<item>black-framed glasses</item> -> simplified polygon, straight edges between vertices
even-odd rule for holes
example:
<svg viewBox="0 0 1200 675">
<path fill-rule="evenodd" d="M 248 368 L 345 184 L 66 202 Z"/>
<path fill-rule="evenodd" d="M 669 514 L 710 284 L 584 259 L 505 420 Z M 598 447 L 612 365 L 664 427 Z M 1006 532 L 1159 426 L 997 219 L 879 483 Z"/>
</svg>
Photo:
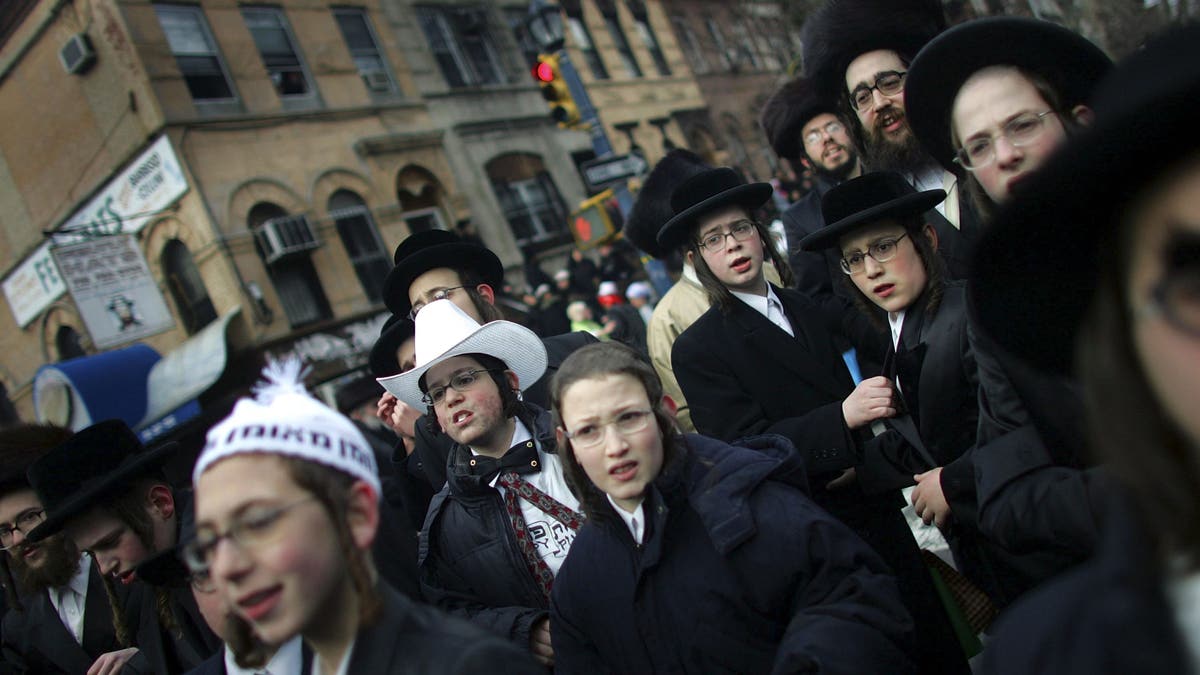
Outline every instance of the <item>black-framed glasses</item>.
<svg viewBox="0 0 1200 675">
<path fill-rule="evenodd" d="M 877 90 L 885 96 L 893 96 L 903 91 L 907 72 L 886 71 L 878 74 L 873 85 L 861 84 L 849 94 L 849 101 L 857 111 L 862 111 L 868 108 L 873 102 L 873 91 Z"/>
<path fill-rule="evenodd" d="M 7 551 L 13 547 L 14 532 L 21 532 L 26 538 L 31 531 L 44 521 L 46 517 L 45 510 L 39 508 L 28 510 L 19 514 L 13 523 L 0 524 L 0 550 Z"/>
<path fill-rule="evenodd" d="M 245 552 L 254 552 L 275 541 L 282 531 L 278 526 L 283 516 L 298 505 L 317 500 L 311 495 L 280 506 L 253 505 L 233 518 L 226 531 L 222 533 L 210 526 L 198 528 L 194 539 L 183 548 L 183 560 L 194 574 L 207 573 L 215 556 L 219 544 L 222 539 L 228 539 Z"/>
<path fill-rule="evenodd" d="M 848 256 L 841 258 L 839 262 L 843 272 L 848 275 L 859 274 L 865 270 L 867 256 L 879 263 L 885 263 L 896 257 L 899 241 L 909 234 L 906 232 L 896 237 L 890 237 L 881 239 L 870 244 L 866 252 L 857 251 Z"/>
<path fill-rule="evenodd" d="M 424 301 L 419 301 L 413 304 L 408 316 L 409 320 L 415 320 L 416 316 L 423 307 L 432 302 L 449 298 L 453 291 L 465 288 L 467 286 L 450 287 L 437 289 L 431 292 Z"/>
<path fill-rule="evenodd" d="M 575 446 L 584 448 L 598 445 L 604 440 L 607 428 L 612 427 L 619 435 L 628 436 L 646 429 L 653 416 L 653 412 L 648 409 L 624 411 L 609 421 L 584 425 L 573 431 L 562 430 L 565 436 L 572 441 Z"/>
<path fill-rule="evenodd" d="M 1160 315 L 1173 327 L 1190 336 L 1200 339 L 1200 274 L 1177 274 L 1167 276 L 1152 287 L 1145 305 L 1139 311 L 1140 316 Z"/>
<path fill-rule="evenodd" d="M 725 244 L 726 237 L 732 236 L 735 241 L 742 242 L 748 240 L 756 230 L 755 222 L 748 220 L 741 220 L 732 224 L 728 232 L 713 231 L 705 235 L 697 244 L 701 248 L 711 253 L 718 252 Z"/>
<path fill-rule="evenodd" d="M 835 134 L 842 133 L 845 129 L 844 125 L 839 121 L 832 121 L 821 127 L 814 129 L 804 136 L 803 140 L 806 145 L 816 145 L 821 142 L 827 137 L 831 137 Z"/>
<path fill-rule="evenodd" d="M 1045 117 L 1056 113 L 1052 109 L 1039 113 L 1023 113 L 1011 119 L 1003 125 L 999 135 L 1004 137 L 1012 147 L 1021 147 L 1027 145 L 1040 137 L 1045 128 Z M 995 159 L 995 142 L 997 135 L 971 137 L 956 153 L 954 161 L 969 170 L 973 171 L 990 165 Z"/>
<path fill-rule="evenodd" d="M 436 385 L 427 389 L 421 400 L 428 405 L 435 405 L 444 400 L 447 389 L 452 388 L 461 393 L 473 387 L 479 380 L 479 373 L 504 372 L 499 369 L 472 369 L 453 374 L 445 384 Z"/>
</svg>

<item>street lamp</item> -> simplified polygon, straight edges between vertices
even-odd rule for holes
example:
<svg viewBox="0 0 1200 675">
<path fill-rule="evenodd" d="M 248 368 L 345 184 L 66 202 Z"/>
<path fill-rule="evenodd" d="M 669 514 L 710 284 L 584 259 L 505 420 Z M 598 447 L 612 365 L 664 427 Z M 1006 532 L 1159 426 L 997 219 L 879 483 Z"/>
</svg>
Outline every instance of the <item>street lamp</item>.
<svg viewBox="0 0 1200 675">
<path fill-rule="evenodd" d="M 533 0 L 530 5 L 529 15 L 526 20 L 526 27 L 542 53 L 556 53 L 562 49 L 564 42 L 564 30 L 560 7 L 555 4 L 547 3 L 542 0 Z"/>
</svg>

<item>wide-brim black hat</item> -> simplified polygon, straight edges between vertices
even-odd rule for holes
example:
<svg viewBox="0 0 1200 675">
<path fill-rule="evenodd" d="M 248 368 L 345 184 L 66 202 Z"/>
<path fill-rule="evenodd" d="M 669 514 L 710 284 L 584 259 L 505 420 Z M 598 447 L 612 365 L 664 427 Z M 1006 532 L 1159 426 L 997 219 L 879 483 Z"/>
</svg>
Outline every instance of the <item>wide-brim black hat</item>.
<svg viewBox="0 0 1200 675">
<path fill-rule="evenodd" d="M 415 328 L 413 322 L 405 316 L 392 315 L 384 322 L 380 336 L 374 344 L 369 354 L 368 367 L 374 377 L 386 377 L 400 373 L 402 368 L 397 360 L 397 351 L 401 344 L 415 335 Z"/>
<path fill-rule="evenodd" d="M 770 197 L 774 189 L 767 183 L 745 183 L 732 168 L 720 167 L 699 173 L 681 184 L 672 194 L 670 202 L 674 215 L 662 228 L 657 237 L 659 245 L 669 249 L 679 248 L 688 241 L 691 228 L 700 217 L 725 206 L 736 205 L 749 209 L 760 208 Z"/>
<path fill-rule="evenodd" d="M 828 190 L 822 198 L 822 216 L 828 224 L 801 240 L 800 246 L 803 250 L 812 251 L 838 246 L 839 238 L 861 226 L 877 222 L 886 218 L 902 218 L 925 213 L 946 198 L 946 191 L 938 189 L 917 192 L 901 174 L 893 172 L 872 172 L 844 182 Z"/>
<path fill-rule="evenodd" d="M 112 419 L 97 423 L 78 432 L 65 442 L 49 451 L 29 467 L 27 474 L 30 483 L 38 495 L 46 512 L 46 520 L 28 534 L 29 541 L 36 542 L 60 531 L 68 521 L 92 508 L 109 496 L 129 486 L 131 480 L 161 466 L 180 446 L 176 442 L 167 443 L 148 450 L 123 420 Z"/>
<path fill-rule="evenodd" d="M 1200 100 L 1200 25 L 1170 30 L 1124 61 L 1098 86 L 1094 100 L 1095 124 L 1072 139 L 1044 165 L 1021 184 L 1009 203 L 1003 206 L 979 242 L 973 259 L 969 289 L 979 328 L 1008 351 L 1045 370 L 1063 375 L 1072 372 L 1077 333 L 1099 285 L 1099 245 L 1123 222 L 1133 201 L 1158 179 L 1200 153 L 1200 135 L 1191 132 L 1196 122 L 1196 102 Z"/>
<path fill-rule="evenodd" d="M 819 94 L 812 81 L 803 77 L 797 77 L 783 84 L 768 100 L 760 115 L 760 124 L 771 146 L 779 157 L 793 161 L 804 158 L 805 152 L 801 133 L 804 126 L 820 114 L 838 114 L 838 107 L 834 98 Z"/>
<path fill-rule="evenodd" d="M 391 312 L 398 316 L 407 316 L 411 309 L 411 303 L 408 296 L 409 287 L 415 278 L 433 269 L 442 268 L 471 269 L 497 291 L 501 288 L 504 277 L 504 268 L 498 256 L 487 248 L 462 241 L 453 233 L 443 230 L 429 230 L 410 235 L 397 247 L 394 257 L 395 266 L 386 277 L 383 292 L 384 303 Z"/>
<path fill-rule="evenodd" d="M 963 84 L 975 73 L 990 66 L 1014 66 L 1044 78 L 1061 97 L 1060 103 L 1067 109 L 1088 101 L 1096 85 L 1112 68 L 1112 61 L 1099 47 L 1073 31 L 1046 21 L 1020 17 L 995 17 L 966 22 L 944 32 L 926 45 L 909 67 L 905 85 L 905 109 L 911 128 L 926 150 L 948 170 L 959 171 L 953 161 L 955 154 L 950 132 L 953 104 Z"/>
<path fill-rule="evenodd" d="M 68 429 L 46 424 L 19 423 L 0 430 L 0 497 L 19 490 L 32 489 L 26 475 L 30 466 L 58 444 L 66 441 L 73 433 Z"/>
<path fill-rule="evenodd" d="M 946 24 L 940 0 L 827 0 L 824 5 L 809 14 L 802 29 L 804 72 L 825 96 L 846 99 L 845 72 L 849 64 L 860 55 L 877 50 L 891 50 L 910 59 L 915 56 L 926 43 L 945 28 Z"/>
<path fill-rule="evenodd" d="M 655 166 L 643 182 L 623 227 L 624 236 L 639 249 L 654 258 L 659 259 L 665 258 L 671 251 L 659 245 L 657 237 L 664 224 L 675 215 L 670 203 L 671 196 L 677 187 L 690 178 L 713 167 L 693 152 L 683 149 L 676 149 L 667 153 Z"/>
</svg>

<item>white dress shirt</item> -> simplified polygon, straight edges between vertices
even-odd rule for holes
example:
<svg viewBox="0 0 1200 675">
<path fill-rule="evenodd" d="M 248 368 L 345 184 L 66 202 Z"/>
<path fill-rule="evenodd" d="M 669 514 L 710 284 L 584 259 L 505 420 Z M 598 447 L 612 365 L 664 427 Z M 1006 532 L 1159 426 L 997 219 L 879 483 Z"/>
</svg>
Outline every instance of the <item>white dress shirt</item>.
<svg viewBox="0 0 1200 675">
<path fill-rule="evenodd" d="M 769 283 L 766 285 L 767 291 L 766 295 L 760 295 L 735 291 L 730 291 L 733 296 L 757 311 L 790 336 L 795 337 L 794 331 L 783 309 L 782 304 Z"/>
<path fill-rule="evenodd" d="M 606 497 L 616 512 L 629 529 L 633 538 L 638 545 L 642 545 L 645 532 L 645 519 L 643 506 L 644 502 L 640 502 L 632 513 L 627 512 L 614 501 L 611 496 L 606 494 Z"/>
<path fill-rule="evenodd" d="M 77 642 L 81 645 L 84 625 L 84 616 L 91 563 L 91 557 L 85 553 L 80 556 L 79 566 L 75 574 L 66 586 L 48 588 L 47 591 L 52 605 L 58 614 L 62 622 Z"/>
<path fill-rule="evenodd" d="M 225 672 L 229 675 L 297 675 L 302 672 L 303 665 L 302 648 L 302 638 L 297 635 L 282 645 L 275 653 L 265 666 L 249 669 L 238 666 L 231 651 L 226 647 L 224 651 Z"/>
</svg>

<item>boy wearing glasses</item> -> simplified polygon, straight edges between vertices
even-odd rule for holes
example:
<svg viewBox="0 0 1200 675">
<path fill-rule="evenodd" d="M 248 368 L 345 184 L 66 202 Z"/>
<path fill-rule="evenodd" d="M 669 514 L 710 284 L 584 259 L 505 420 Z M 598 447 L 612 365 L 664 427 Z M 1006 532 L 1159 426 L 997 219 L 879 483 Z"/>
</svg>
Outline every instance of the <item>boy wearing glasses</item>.
<svg viewBox="0 0 1200 675">
<path fill-rule="evenodd" d="M 144 563 L 164 564 L 164 558 L 177 557 L 181 531 L 192 518 L 191 494 L 173 489 L 161 468 L 178 448 L 177 442 L 148 449 L 124 422 L 116 419 L 95 423 L 53 448 L 29 467 L 28 478 L 46 509 L 46 519 L 28 537 L 37 542 L 62 530 L 81 551 L 89 552 L 103 575 L 126 586 L 138 581 L 138 567 Z M 146 657 L 152 672 L 170 674 L 187 672 L 209 657 L 221 644 L 200 615 L 190 588 L 182 586 L 152 586 L 143 589 L 136 636 L 133 641 Z"/>
<path fill-rule="evenodd" d="M 898 2 L 894 0 L 859 0 L 855 2 L 829 0 L 809 16 L 804 27 L 805 40 L 804 59 L 806 69 L 822 92 L 842 102 L 861 152 L 867 170 L 899 172 L 916 190 L 945 189 L 948 198 L 929 211 L 928 220 L 935 227 L 950 278 L 964 279 L 969 268 L 969 253 L 979 229 L 978 218 L 968 201 L 961 199 L 956 173 L 944 170 L 928 153 L 911 130 L 906 113 L 906 81 L 910 64 L 923 45 L 945 28 L 946 22 L 939 2 Z"/>
<path fill-rule="evenodd" d="M 896 415 L 895 391 L 886 377 L 871 377 L 856 385 L 816 304 L 801 293 L 767 284 L 762 272 L 763 259 L 769 258 L 783 271 L 787 269 L 762 226 L 751 220 L 751 212 L 769 200 L 771 189 L 767 183 L 745 184 L 732 169 L 719 168 L 697 175 L 677 188 L 670 199 L 675 215 L 659 232 L 659 244 L 682 248 L 696 270 L 714 306 L 677 338 L 671 361 L 700 433 L 727 441 L 763 433 L 777 433 L 789 439 L 805 457 L 813 500 L 864 538 L 896 573 L 906 607 L 917 622 L 919 673 L 968 672 L 967 665 L 900 508 L 903 503 L 898 491 L 867 495 L 854 478 L 865 444 L 894 441 L 895 431 L 883 440 L 871 438 L 871 423 Z"/>
<path fill-rule="evenodd" d="M 129 646 L 125 628 L 130 618 L 121 610 L 121 626 L 114 626 L 110 589 L 119 605 L 124 605 L 129 590 L 107 588 L 101 574 L 92 565 L 89 555 L 81 554 L 69 538 L 56 534 L 37 543 L 28 541 L 28 534 L 45 520 L 46 511 L 24 474 L 34 460 L 72 435 L 68 429 L 46 425 L 21 424 L 0 431 L 0 546 L 5 551 L 2 566 L 7 607 L 0 639 L 4 662 L 19 672 L 69 674 L 87 672 L 92 668 L 101 671 L 145 672 L 147 667 L 137 648 Z"/>
<path fill-rule="evenodd" d="M 548 616 L 550 588 L 582 521 L 577 500 L 567 486 L 556 450 L 553 426 L 548 411 L 522 400 L 522 383 L 537 381 L 546 370 L 546 349 L 534 332 L 508 321 L 494 321 L 481 325 L 451 301 L 435 300 L 416 315 L 416 367 L 381 382 L 397 399 L 412 407 L 425 407 L 437 430 L 452 442 L 446 467 L 447 483 L 431 502 L 422 533 L 419 564 L 425 597 L 441 608 L 463 616 L 529 649 L 542 664 L 554 664 Z"/>
</svg>

